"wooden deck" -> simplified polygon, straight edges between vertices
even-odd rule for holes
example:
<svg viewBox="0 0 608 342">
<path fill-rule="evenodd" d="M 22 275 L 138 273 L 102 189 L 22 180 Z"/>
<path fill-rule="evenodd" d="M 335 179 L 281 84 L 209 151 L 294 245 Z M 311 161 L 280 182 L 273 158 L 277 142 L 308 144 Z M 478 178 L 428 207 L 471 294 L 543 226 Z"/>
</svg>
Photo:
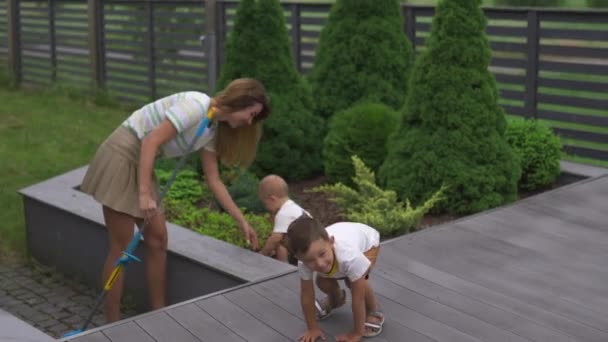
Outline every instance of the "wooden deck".
<svg viewBox="0 0 608 342">
<path fill-rule="evenodd" d="M 382 247 L 378 263 L 371 278 L 381 306 L 387 318 L 382 335 L 369 341 L 448 342 L 481 341 L 495 342 L 538 341 L 608 341 L 608 176 L 603 176 L 520 201 L 516 204 L 415 233 L 386 243 Z M 74 339 L 79 342 L 107 341 L 294 341 L 305 329 L 298 296 L 299 281 L 295 272 L 289 275 L 173 306 L 91 331 Z M 345 306 L 320 325 L 330 337 L 351 328 L 350 306 Z"/>
</svg>

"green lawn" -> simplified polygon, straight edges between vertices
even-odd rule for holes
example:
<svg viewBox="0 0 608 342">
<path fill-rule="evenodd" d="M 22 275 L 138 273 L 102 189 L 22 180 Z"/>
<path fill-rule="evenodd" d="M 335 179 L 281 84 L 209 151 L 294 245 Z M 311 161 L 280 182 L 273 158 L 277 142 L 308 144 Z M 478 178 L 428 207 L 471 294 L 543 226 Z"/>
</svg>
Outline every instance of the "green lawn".
<svg viewBox="0 0 608 342">
<path fill-rule="evenodd" d="M 128 115 L 129 111 L 115 107 L 100 107 L 82 99 L 73 99 L 58 91 L 35 92 L 31 91 L 14 91 L 0 88 L 0 161 L 0 209 L 0 251 L 15 251 L 20 254 L 25 251 L 22 199 L 16 192 L 24 187 L 60 174 L 88 163 L 100 142 Z"/>
</svg>

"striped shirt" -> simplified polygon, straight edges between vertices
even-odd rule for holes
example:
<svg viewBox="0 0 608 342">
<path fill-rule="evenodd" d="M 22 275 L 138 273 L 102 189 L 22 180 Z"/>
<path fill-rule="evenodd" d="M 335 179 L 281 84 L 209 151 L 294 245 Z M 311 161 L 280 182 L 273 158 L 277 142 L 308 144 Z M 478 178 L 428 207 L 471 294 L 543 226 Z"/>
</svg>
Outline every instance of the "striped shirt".
<svg viewBox="0 0 608 342">
<path fill-rule="evenodd" d="M 197 130 L 202 121 L 206 115 L 210 105 L 210 97 L 203 93 L 192 91 L 187 91 L 174 94 L 160 99 L 146 105 L 137 110 L 121 124 L 136 134 L 140 141 L 154 129 L 166 118 L 171 122 L 177 131 L 177 136 L 163 144 L 160 148 L 161 157 L 168 158 L 183 156 L 187 151 L 188 146 L 194 138 Z M 203 147 L 207 150 L 215 152 L 215 135 L 217 126 L 215 122 L 209 127 L 197 141 L 193 148 L 193 152 Z"/>
</svg>

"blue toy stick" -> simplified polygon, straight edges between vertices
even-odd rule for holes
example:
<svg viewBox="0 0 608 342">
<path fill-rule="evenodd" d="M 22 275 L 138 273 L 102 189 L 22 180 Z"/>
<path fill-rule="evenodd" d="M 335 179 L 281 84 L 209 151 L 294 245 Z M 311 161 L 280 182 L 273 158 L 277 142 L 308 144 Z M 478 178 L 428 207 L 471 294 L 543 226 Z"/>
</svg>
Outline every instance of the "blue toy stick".
<svg viewBox="0 0 608 342">
<path fill-rule="evenodd" d="M 116 262 L 115 267 L 105 285 L 103 290 L 98 297 L 94 308 L 85 321 L 81 329 L 74 330 L 63 335 L 65 337 L 69 337 L 80 333 L 86 330 L 87 327 L 90 323 L 95 313 L 101 304 L 106 295 L 111 289 L 114 282 L 120 274 L 121 270 L 127 266 L 133 260 L 140 262 L 142 261 L 133 255 L 133 254 L 139 243 L 145 229 L 145 222 L 133 237 L 123 254 Z M 191 151 L 195 143 L 210 125 L 214 112 L 211 110 L 201 123 L 188 147 L 186 152 L 179 161 L 171 176 L 161 191 L 159 199 L 159 204 L 162 203 L 162 200 L 175 179 L 179 171 L 184 165 L 188 155 Z"/>
</svg>

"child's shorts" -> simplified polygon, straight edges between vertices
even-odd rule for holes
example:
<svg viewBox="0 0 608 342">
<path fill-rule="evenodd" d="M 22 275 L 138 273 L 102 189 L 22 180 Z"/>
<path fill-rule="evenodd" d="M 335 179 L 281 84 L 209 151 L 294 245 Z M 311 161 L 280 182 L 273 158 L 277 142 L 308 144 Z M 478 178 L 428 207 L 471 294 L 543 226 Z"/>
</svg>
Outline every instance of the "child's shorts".
<svg viewBox="0 0 608 342">
<path fill-rule="evenodd" d="M 380 247 L 379 246 L 375 246 L 377 247 L 374 247 L 365 252 L 364 254 L 368 259 L 371 262 L 370 269 L 375 265 L 379 252 Z M 367 279 L 369 279 L 369 272 L 368 272 L 365 277 Z"/>
</svg>

